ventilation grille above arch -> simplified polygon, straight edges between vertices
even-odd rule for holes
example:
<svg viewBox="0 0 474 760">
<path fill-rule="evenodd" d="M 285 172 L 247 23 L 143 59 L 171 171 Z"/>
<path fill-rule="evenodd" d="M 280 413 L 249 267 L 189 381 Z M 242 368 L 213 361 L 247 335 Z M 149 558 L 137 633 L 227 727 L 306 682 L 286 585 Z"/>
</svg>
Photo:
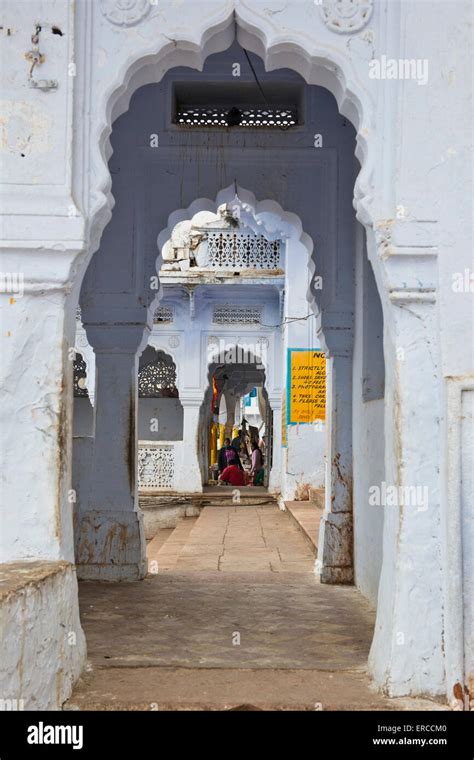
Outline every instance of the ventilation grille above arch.
<svg viewBox="0 0 474 760">
<path fill-rule="evenodd" d="M 194 127 L 228 127 L 251 128 L 289 128 L 298 124 L 297 113 L 295 109 L 287 108 L 264 108 L 250 107 L 230 113 L 230 109 L 222 106 L 179 106 L 176 115 L 176 123 L 183 126 Z"/>
<path fill-rule="evenodd" d="M 239 306 L 228 304 L 223 305 L 215 305 L 213 311 L 213 324 L 234 324 L 259 325 L 261 322 L 261 308 L 258 306 Z"/>
<path fill-rule="evenodd" d="M 266 80 L 260 88 L 253 79 L 245 81 L 238 76 L 238 81 L 179 81 L 173 83 L 172 98 L 173 121 L 175 125 L 186 127 L 222 128 L 235 127 L 247 129 L 286 129 L 300 125 L 302 121 L 304 95 L 303 82 L 298 79 L 275 81 Z"/>
</svg>

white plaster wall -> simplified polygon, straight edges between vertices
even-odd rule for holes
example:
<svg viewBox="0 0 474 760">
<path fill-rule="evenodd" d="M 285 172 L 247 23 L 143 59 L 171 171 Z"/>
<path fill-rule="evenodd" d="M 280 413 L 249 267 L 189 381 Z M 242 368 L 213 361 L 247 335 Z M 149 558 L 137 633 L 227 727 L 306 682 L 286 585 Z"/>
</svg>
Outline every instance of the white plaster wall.
<svg viewBox="0 0 474 760">
<path fill-rule="evenodd" d="M 288 426 L 287 439 L 287 447 L 283 449 L 283 455 L 282 459 L 284 484 L 283 491 L 284 500 L 294 500 L 299 494 L 303 486 L 308 485 L 318 488 L 323 488 L 325 483 L 325 428 L 324 423 L 320 430 L 311 425 L 302 424 Z"/>
<path fill-rule="evenodd" d="M 174 441 L 180 441 L 183 437 L 183 409 L 179 398 L 140 398 L 138 404 L 138 440 Z M 151 430 L 151 429 L 152 420 L 158 420 L 158 431 Z"/>
<path fill-rule="evenodd" d="M 463 587 L 462 591 L 464 612 L 464 628 L 463 632 L 464 644 L 465 681 L 471 689 L 471 710 L 472 708 L 472 690 L 474 686 L 474 390 L 464 390 L 461 397 L 461 413 L 462 417 L 461 440 L 462 461 L 461 466 L 462 485 L 461 498 L 462 549 L 463 559 Z"/>
</svg>

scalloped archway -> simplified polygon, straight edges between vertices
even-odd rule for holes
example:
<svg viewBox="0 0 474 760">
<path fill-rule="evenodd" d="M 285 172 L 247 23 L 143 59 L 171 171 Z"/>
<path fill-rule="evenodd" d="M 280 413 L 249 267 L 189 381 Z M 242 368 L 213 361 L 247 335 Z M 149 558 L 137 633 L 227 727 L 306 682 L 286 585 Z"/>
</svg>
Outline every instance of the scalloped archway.
<svg viewBox="0 0 474 760">
<path fill-rule="evenodd" d="M 160 81 L 167 71 L 179 65 L 201 70 L 208 56 L 227 49 L 235 39 L 245 48 L 259 56 L 263 61 L 267 71 L 285 67 L 292 69 L 301 75 L 307 84 L 318 85 L 328 89 L 336 99 L 340 113 L 354 125 L 357 134 L 355 154 L 361 166 L 354 188 L 354 204 L 358 220 L 366 227 L 369 254 L 375 269 L 377 283 L 381 284 L 381 274 L 371 253 L 375 248 L 375 241 L 372 237 L 374 221 L 372 214 L 374 161 L 375 146 L 371 137 L 374 133 L 375 107 L 371 95 L 358 78 L 350 59 L 341 55 L 335 48 L 315 47 L 313 42 L 306 50 L 296 39 L 279 34 L 277 40 L 271 41 L 273 30 L 265 28 L 266 21 L 262 18 L 262 27 L 258 27 L 241 12 L 234 10 L 226 15 L 221 12 L 209 19 L 207 27 L 200 33 L 196 30 L 195 36 L 170 39 L 164 34 L 153 47 L 138 48 L 114 74 L 114 80 L 108 84 L 105 98 L 98 103 L 97 116 L 92 123 L 89 142 L 92 183 L 89 189 L 88 198 L 89 259 L 98 248 L 102 232 L 110 219 L 114 201 L 112 194 L 112 180 L 108 165 L 112 152 L 110 138 L 114 121 L 128 109 L 132 97 L 137 89 L 147 84 Z"/>
</svg>

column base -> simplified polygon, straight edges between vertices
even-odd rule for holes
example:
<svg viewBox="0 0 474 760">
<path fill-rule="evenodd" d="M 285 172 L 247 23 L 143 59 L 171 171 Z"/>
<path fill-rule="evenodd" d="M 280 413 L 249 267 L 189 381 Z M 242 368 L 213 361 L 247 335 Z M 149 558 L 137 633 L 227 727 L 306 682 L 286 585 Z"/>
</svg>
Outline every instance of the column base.
<svg viewBox="0 0 474 760">
<path fill-rule="evenodd" d="M 91 510 L 79 515 L 79 528 L 76 540 L 76 557 L 77 577 L 82 580 L 96 580 L 113 582 L 120 581 L 136 581 L 146 577 L 146 566 L 145 543 L 142 512 Z"/>
<path fill-rule="evenodd" d="M 324 513 L 321 519 L 319 539 L 318 554 L 315 571 L 322 583 L 335 584 L 352 584 L 354 580 L 353 557 L 353 528 L 351 511 L 342 513 Z"/>
</svg>

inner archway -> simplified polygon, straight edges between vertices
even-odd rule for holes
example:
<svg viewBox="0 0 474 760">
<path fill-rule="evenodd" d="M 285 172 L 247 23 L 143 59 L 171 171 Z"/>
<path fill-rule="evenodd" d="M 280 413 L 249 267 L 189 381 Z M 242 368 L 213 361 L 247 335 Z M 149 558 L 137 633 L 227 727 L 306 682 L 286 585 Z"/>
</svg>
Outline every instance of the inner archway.
<svg viewBox="0 0 474 760">
<path fill-rule="evenodd" d="M 197 378 L 202 370 L 196 369 L 212 363 L 213 352 L 234 364 L 240 356 L 259 355 L 267 369 L 264 403 L 269 411 L 265 425 L 273 442 L 268 453 L 272 467 L 266 470 L 266 485 L 283 500 L 300 499 L 312 485 L 324 490 L 326 466 L 324 462 L 326 447 L 325 403 L 326 367 L 322 350 L 324 338 L 318 324 L 320 315 L 310 306 L 312 276 L 308 266 L 313 249 L 312 239 L 303 231 L 301 221 L 295 214 L 286 212 L 273 200 L 257 201 L 253 193 L 235 184 L 219 192 L 215 201 L 203 198 L 193 202 L 189 208 L 171 213 L 167 228 L 158 235 L 158 246 L 163 255 L 156 260 L 161 282 L 160 303 L 173 324 L 163 325 L 162 333 L 169 341 L 180 342 L 180 330 L 192 330 L 194 338 L 183 356 L 183 377 Z M 314 409 L 316 388 L 303 389 L 299 380 L 299 408 L 293 412 L 290 392 L 292 372 L 298 373 L 297 363 L 304 370 L 305 363 L 290 361 L 290 356 L 309 360 L 308 373 L 314 373 L 318 362 L 320 366 L 319 410 Z M 208 426 L 200 422 L 201 479 L 204 484 L 208 478 L 205 452 L 208 448 Z M 198 384 L 202 391 L 188 390 L 200 405 L 204 384 L 202 375 Z M 344 421 L 344 433 L 350 437 L 350 415 Z M 336 463 L 338 474 L 347 466 L 340 458 Z M 345 392 L 346 399 L 350 396 L 350 378 L 346 376 L 343 381 L 349 383 Z M 307 449 L 312 451 L 313 466 L 305 455 Z M 282 456 L 282 434 L 285 431 L 284 452 Z M 210 396 L 202 408 L 210 408 Z M 345 300 L 349 303 L 352 297 L 349 291 Z M 211 395 L 210 379 L 206 394 Z M 331 378 L 331 363 L 327 370 Z M 188 313 L 192 321 L 186 323 Z"/>
<path fill-rule="evenodd" d="M 272 413 L 265 384 L 265 368 L 260 357 L 251 352 L 259 347 L 254 346 L 219 343 L 215 341 L 209 345 L 212 360 L 209 365 L 209 382 L 200 413 L 200 426 L 203 431 L 199 453 L 203 485 L 215 485 L 225 466 L 221 453 L 227 440 L 241 465 L 244 475 L 244 485 L 254 485 L 268 487 L 272 461 L 273 441 L 271 419 Z M 260 461 L 258 479 L 252 461 L 252 449 L 258 447 Z M 252 399 L 255 399 L 254 410 L 252 414 Z"/>
</svg>

